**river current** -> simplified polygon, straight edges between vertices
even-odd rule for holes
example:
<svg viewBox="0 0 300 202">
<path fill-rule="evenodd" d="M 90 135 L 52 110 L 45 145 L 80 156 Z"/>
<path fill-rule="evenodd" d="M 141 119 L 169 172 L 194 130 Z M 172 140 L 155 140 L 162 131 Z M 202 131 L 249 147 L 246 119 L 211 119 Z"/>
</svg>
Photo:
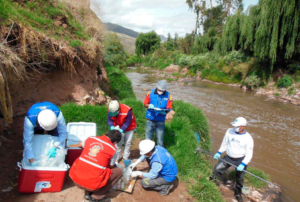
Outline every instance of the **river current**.
<svg viewBox="0 0 300 202">
<path fill-rule="evenodd" d="M 171 82 L 168 89 L 174 100 L 182 100 L 202 109 L 208 120 L 213 144 L 213 152 L 216 152 L 219 148 L 225 133 L 227 129 L 231 127 L 230 122 L 234 121 L 236 117 L 242 116 L 246 118 L 248 122 L 247 130 L 252 136 L 254 140 L 254 151 L 252 160 L 250 166 L 261 169 L 266 173 L 270 175 L 271 179 L 280 185 L 282 189 L 282 201 L 299 201 L 300 191 L 300 107 L 275 101 L 268 101 L 265 96 L 256 96 L 251 92 L 244 92 L 239 88 L 199 81 L 200 80 L 192 80 L 188 86 L 179 85 L 175 82 Z M 147 92 L 151 89 L 155 87 L 160 78 L 153 76 L 153 71 L 148 71 L 144 69 L 132 67 L 133 68 L 127 68 L 126 73 L 127 77 L 131 80 L 134 92 L 139 100 L 143 101 Z"/>
</svg>

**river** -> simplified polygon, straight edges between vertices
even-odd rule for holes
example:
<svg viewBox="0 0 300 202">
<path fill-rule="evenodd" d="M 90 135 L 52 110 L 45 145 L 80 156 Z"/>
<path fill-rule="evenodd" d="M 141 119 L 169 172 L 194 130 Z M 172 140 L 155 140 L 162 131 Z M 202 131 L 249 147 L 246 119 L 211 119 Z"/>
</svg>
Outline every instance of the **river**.
<svg viewBox="0 0 300 202">
<path fill-rule="evenodd" d="M 185 86 L 180 86 L 175 82 L 170 83 L 168 90 L 172 95 L 174 100 L 182 100 L 202 109 L 208 119 L 213 146 L 213 153 L 218 150 L 227 128 L 231 127 L 230 122 L 234 121 L 236 117 L 242 116 L 246 118 L 248 122 L 247 130 L 252 136 L 254 140 L 254 153 L 250 166 L 261 169 L 266 173 L 270 175 L 271 179 L 280 185 L 282 190 L 282 201 L 300 201 L 299 197 L 300 183 L 300 107 L 275 101 L 267 101 L 265 96 L 256 96 L 251 92 L 244 92 L 239 88 L 205 82 L 195 80 L 190 82 L 192 84 Z M 148 90 L 155 87 L 160 78 L 152 75 L 153 71 L 133 67 L 127 68 L 126 73 L 127 77 L 131 80 L 134 91 L 138 99 L 143 101 Z"/>
</svg>

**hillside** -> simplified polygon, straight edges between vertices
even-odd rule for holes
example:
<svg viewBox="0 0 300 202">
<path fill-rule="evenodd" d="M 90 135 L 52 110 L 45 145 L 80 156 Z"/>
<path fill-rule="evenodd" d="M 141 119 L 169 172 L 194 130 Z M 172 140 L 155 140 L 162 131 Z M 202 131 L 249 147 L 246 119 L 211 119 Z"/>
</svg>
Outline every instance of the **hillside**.
<svg viewBox="0 0 300 202">
<path fill-rule="evenodd" d="M 123 34 L 134 38 L 137 38 L 139 34 L 139 32 L 134 31 L 130 29 L 126 28 L 116 24 L 111 23 L 107 22 L 109 23 L 103 23 L 103 24 L 108 31 L 110 31 Z M 161 39 L 161 42 L 164 42 L 168 39 L 163 35 L 159 35 Z"/>
<path fill-rule="evenodd" d="M 119 33 L 124 34 L 131 37 L 136 38 L 138 37 L 139 33 L 127 28 L 121 26 L 116 24 L 111 23 L 107 22 L 109 23 L 103 23 L 103 24 L 108 31 L 116 32 Z"/>
<path fill-rule="evenodd" d="M 127 35 L 119 33 L 116 33 L 120 39 L 123 45 L 125 50 L 130 54 L 135 54 L 135 41 L 136 39 Z"/>
</svg>

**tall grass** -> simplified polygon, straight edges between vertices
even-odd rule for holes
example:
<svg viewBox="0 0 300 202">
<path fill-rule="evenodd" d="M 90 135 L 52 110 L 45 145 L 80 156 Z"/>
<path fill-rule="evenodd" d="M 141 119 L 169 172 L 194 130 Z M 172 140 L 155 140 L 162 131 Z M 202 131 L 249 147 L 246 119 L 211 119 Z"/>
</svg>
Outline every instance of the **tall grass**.
<svg viewBox="0 0 300 202">
<path fill-rule="evenodd" d="M 119 99 L 132 98 L 136 98 L 131 85 L 131 81 L 127 78 L 124 72 L 117 67 L 115 67 L 108 66 L 106 69 L 109 81 L 110 88 L 110 92 L 107 92 L 111 95 L 117 95 Z"/>
</svg>

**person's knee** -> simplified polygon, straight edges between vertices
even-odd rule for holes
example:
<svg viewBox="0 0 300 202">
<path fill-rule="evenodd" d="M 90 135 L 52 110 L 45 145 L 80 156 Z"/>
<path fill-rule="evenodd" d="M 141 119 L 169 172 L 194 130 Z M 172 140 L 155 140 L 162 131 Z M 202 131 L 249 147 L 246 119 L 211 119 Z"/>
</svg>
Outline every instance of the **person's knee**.
<svg viewBox="0 0 300 202">
<path fill-rule="evenodd" d="M 145 178 L 141 180 L 141 184 L 143 188 L 149 188 L 150 186 L 147 178 Z"/>
</svg>

